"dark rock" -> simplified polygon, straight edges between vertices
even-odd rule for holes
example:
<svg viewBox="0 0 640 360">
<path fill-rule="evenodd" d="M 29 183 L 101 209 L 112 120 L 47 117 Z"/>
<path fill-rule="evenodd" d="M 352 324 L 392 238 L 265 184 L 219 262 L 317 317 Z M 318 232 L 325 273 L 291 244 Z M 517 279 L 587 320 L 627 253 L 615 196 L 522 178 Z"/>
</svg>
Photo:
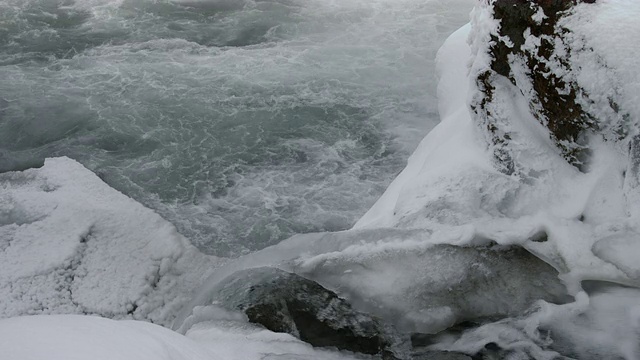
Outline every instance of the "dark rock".
<svg viewBox="0 0 640 360">
<path fill-rule="evenodd" d="M 522 247 L 487 246 L 479 247 L 469 247 L 440 244 L 419 251 L 413 250 L 386 251 L 368 257 L 333 256 L 330 261 L 317 261 L 313 267 L 305 267 L 303 275 L 321 282 L 345 295 L 353 306 L 360 310 L 379 316 L 402 332 L 436 334 L 444 330 L 454 331 L 457 324 L 463 329 L 474 325 L 469 323 L 482 323 L 521 314 L 539 300 L 560 304 L 573 300 L 558 277 L 558 271 L 544 261 Z M 363 279 L 373 279 L 372 274 L 380 274 L 380 281 L 363 283 Z"/>
<path fill-rule="evenodd" d="M 498 344 L 494 342 L 489 342 L 484 345 L 483 349 L 476 353 L 470 356 L 470 360 L 494 360 L 511 359 L 532 360 L 536 360 L 536 358 L 526 353 L 516 349 L 512 350 L 503 348 Z M 570 360 L 559 355 L 553 359 L 560 360 Z"/>
<path fill-rule="evenodd" d="M 213 300 L 223 307 L 244 312 L 252 323 L 257 323 L 272 331 L 289 333 L 314 346 L 321 347 L 331 347 L 366 354 L 381 355 L 386 359 L 395 359 L 394 348 L 399 342 L 394 330 L 370 315 L 354 310 L 348 302 L 317 283 L 297 275 L 274 268 L 257 268 L 237 272 L 222 281 L 216 288 Z"/>
</svg>

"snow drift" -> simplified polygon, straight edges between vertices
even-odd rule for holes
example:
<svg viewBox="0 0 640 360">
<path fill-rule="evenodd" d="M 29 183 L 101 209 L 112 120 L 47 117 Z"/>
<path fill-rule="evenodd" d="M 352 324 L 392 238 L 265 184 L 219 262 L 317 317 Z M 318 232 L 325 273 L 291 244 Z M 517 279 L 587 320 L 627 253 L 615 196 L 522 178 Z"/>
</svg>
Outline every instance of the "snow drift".
<svg viewBox="0 0 640 360">
<path fill-rule="evenodd" d="M 277 334 L 252 325 L 220 320 L 216 322 L 202 323 L 185 336 L 160 326 L 146 322 L 125 320 L 118 321 L 92 316 L 68 315 L 42 315 L 19 317 L 0 320 L 0 336 L 2 340 L 2 360 L 46 359 L 51 360 L 121 360 L 125 359 L 146 360 L 248 360 L 275 359 L 301 359 L 342 360 L 357 359 L 348 353 L 340 353 L 315 349 L 287 334 Z"/>
</svg>

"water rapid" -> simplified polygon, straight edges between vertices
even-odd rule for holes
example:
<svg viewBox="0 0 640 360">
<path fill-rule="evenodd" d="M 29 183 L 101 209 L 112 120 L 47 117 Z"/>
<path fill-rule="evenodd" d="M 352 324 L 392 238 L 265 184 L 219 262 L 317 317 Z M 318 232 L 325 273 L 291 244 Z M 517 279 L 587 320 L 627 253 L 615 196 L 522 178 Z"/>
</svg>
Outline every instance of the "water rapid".
<svg viewBox="0 0 640 360">
<path fill-rule="evenodd" d="M 95 172 L 111 186 L 158 212 L 203 251 L 228 257 L 264 248 L 296 233 L 347 229 L 371 206 L 403 166 L 419 140 L 438 122 L 433 58 L 442 41 L 455 29 L 467 21 L 471 0 L 0 0 L 0 172 L 40 166 L 46 157 L 69 156 Z"/>
</svg>

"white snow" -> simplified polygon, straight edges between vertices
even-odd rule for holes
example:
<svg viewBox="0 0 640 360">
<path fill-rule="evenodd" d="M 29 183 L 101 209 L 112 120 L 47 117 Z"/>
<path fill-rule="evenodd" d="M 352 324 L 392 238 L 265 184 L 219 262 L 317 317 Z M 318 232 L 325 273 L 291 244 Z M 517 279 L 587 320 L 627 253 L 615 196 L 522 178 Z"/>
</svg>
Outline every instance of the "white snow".
<svg viewBox="0 0 640 360">
<path fill-rule="evenodd" d="M 207 360 L 226 359 L 198 345 L 195 341 L 160 326 L 140 321 L 118 321 L 92 316 L 68 315 L 52 315 L 48 316 L 28 316 L 0 320 L 1 356 L 3 360 L 39 360 L 43 359 L 54 360 L 122 360 L 126 359 L 145 360 Z"/>
<path fill-rule="evenodd" d="M 223 261 L 203 255 L 178 234 L 173 226 L 152 211 L 108 186 L 94 174 L 75 161 L 67 158 L 47 159 L 43 168 L 17 172 L 0 174 L 0 299 L 0 318 L 27 314 L 70 313 L 90 313 L 116 318 L 130 317 L 151 320 L 167 325 L 200 281 Z"/>
<path fill-rule="evenodd" d="M 121 320 L 120 321 L 93 316 L 69 315 L 39 315 L 9 318 L 0 320 L 0 357 L 4 360 L 128 360 L 235 360 L 290 359 L 346 360 L 357 359 L 351 353 L 317 349 L 287 334 L 278 334 L 244 322 L 219 319 L 215 322 L 202 322 L 189 331 L 186 336 L 163 327 L 143 321 Z"/>
<path fill-rule="evenodd" d="M 286 359 L 295 360 L 348 360 L 363 359 L 363 357 L 348 352 L 314 348 L 290 335 L 282 333 L 275 333 L 270 331 L 242 321 L 217 320 L 200 322 L 192 327 L 186 334 L 187 337 L 196 341 L 205 348 L 222 355 L 223 359 L 232 360 L 236 359 L 241 360 Z"/>
<path fill-rule="evenodd" d="M 537 12 L 532 16 L 532 20 L 536 22 L 537 24 L 541 24 L 544 20 L 548 18 L 544 12 L 545 11 L 541 8 L 539 8 Z"/>
<path fill-rule="evenodd" d="M 492 342 L 504 349 L 514 350 L 510 358 L 532 358 L 540 360 L 553 360 L 563 356 L 558 352 L 544 348 L 552 344 L 564 354 L 570 353 L 577 359 L 621 359 L 634 360 L 640 358 L 640 346 L 638 339 L 640 332 L 640 291 L 636 289 L 612 288 L 602 290 L 597 294 L 590 296 L 583 292 L 578 294 L 575 302 L 562 305 L 557 305 L 541 302 L 526 316 L 519 318 L 510 318 L 483 326 L 466 333 L 459 339 L 451 343 L 440 343 L 433 348 L 473 353 L 482 349 L 488 342 Z M 554 337 L 552 342 L 548 336 Z"/>
</svg>

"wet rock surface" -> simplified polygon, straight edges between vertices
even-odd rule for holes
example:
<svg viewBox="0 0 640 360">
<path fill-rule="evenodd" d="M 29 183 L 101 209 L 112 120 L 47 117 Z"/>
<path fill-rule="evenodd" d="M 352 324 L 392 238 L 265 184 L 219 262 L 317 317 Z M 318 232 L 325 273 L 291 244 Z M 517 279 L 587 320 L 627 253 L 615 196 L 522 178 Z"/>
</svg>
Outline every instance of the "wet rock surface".
<svg viewBox="0 0 640 360">
<path fill-rule="evenodd" d="M 371 355 L 381 355 L 386 359 L 396 359 L 395 349 L 399 344 L 399 338 L 393 329 L 383 324 L 376 318 L 364 313 L 354 310 L 348 302 L 317 283 L 295 274 L 273 268 L 257 268 L 237 272 L 221 282 L 215 290 L 214 300 L 220 305 L 231 310 L 239 310 L 246 314 L 250 322 L 259 324 L 274 332 L 289 333 L 314 346 L 321 347 L 331 347 Z"/>
<path fill-rule="evenodd" d="M 270 267 L 257 268 L 239 271 L 223 280 L 210 290 L 212 303 L 223 308 L 244 313 L 250 322 L 259 324 L 272 331 L 290 334 L 316 347 L 331 347 L 371 355 L 377 355 L 385 359 L 467 359 L 471 357 L 461 353 L 436 351 L 429 348 L 446 337 L 458 337 L 465 331 L 510 315 L 510 311 L 504 312 L 486 308 L 492 300 L 499 309 L 516 307 L 518 314 L 536 299 L 563 300 L 555 271 L 525 250 L 519 248 L 495 250 L 440 246 L 431 250 L 434 257 L 425 257 L 424 265 L 434 262 L 431 266 L 441 266 L 443 261 L 469 265 L 477 269 L 461 284 L 452 281 L 446 288 L 436 285 L 429 277 L 439 277 L 428 265 L 422 269 L 423 281 L 413 285 L 413 290 L 400 291 L 406 296 L 418 291 L 427 303 L 441 301 L 453 307 L 461 301 L 467 311 L 458 313 L 458 320 L 441 332 L 433 334 L 412 334 L 399 328 L 392 319 L 370 315 L 379 313 L 367 307 L 362 307 L 355 294 L 346 294 L 347 299 L 311 280 L 297 274 Z M 540 285 L 531 284 L 532 290 L 518 285 L 519 281 L 513 281 L 511 272 L 520 273 L 524 271 L 535 273 Z M 499 299 L 478 298 L 477 291 L 501 294 Z M 449 253 L 475 254 L 471 260 L 447 257 Z M 332 264 L 331 270 L 345 274 L 342 267 Z M 483 280 L 485 276 L 494 279 L 488 282 Z M 500 290 L 493 291 L 494 281 Z M 542 291 L 538 289 L 543 283 L 546 290 Z M 510 291 L 518 291 L 517 298 Z M 410 272 L 401 271 L 410 278 Z M 362 263 L 365 268 L 373 264 Z M 485 316 L 487 311 L 494 316 Z M 530 284 L 527 279 L 523 284 Z"/>
</svg>

